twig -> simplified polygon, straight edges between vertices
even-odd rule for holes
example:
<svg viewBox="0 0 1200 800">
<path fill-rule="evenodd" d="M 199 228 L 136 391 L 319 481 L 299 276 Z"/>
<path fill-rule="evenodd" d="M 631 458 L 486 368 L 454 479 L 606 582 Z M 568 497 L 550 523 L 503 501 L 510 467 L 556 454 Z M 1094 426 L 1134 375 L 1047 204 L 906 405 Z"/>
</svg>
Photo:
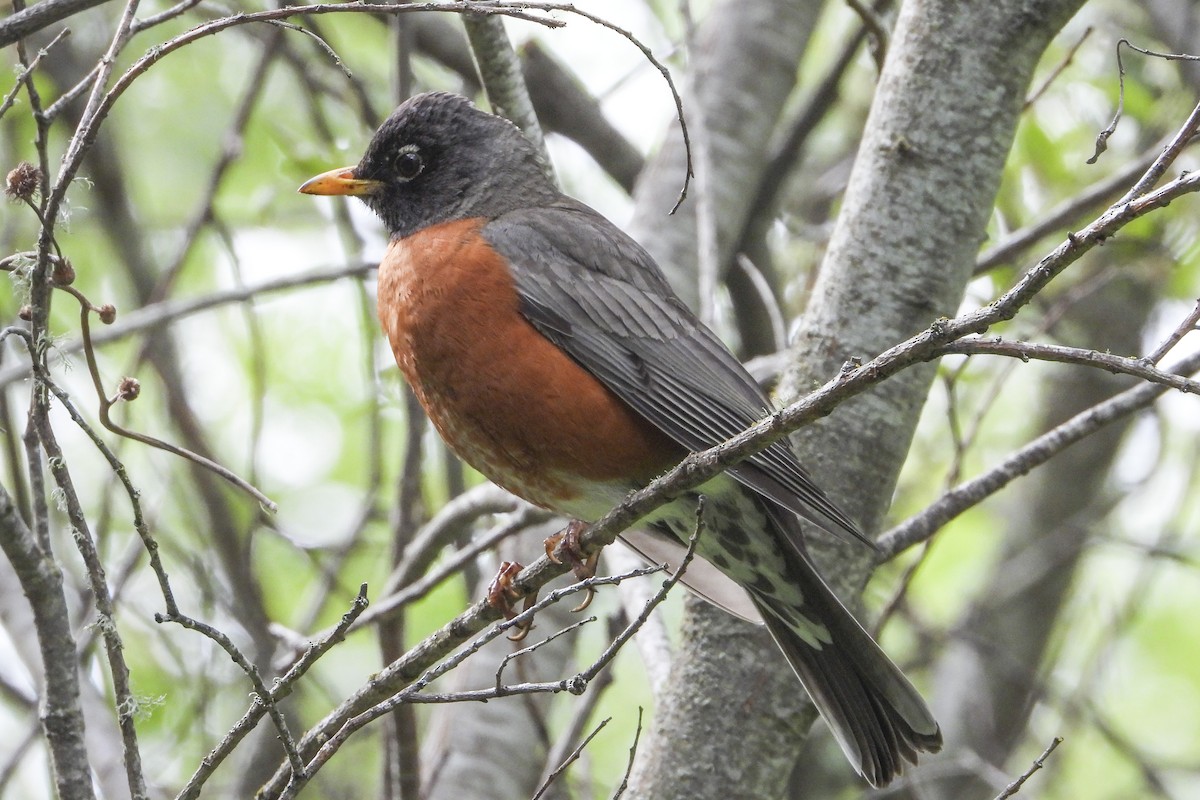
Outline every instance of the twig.
<svg viewBox="0 0 1200 800">
<path fill-rule="evenodd" d="M 492 627 L 453 656 L 433 665 L 401 691 L 367 707 L 359 713 L 346 716 L 337 727 L 331 729 L 306 765 L 305 773 L 288 772 L 286 764 L 258 794 L 262 799 L 278 797 L 282 800 L 293 798 L 345 743 L 353 733 L 404 703 L 441 703 L 471 701 L 486 701 L 498 697 L 516 694 L 569 692 L 578 695 L 587 689 L 587 682 L 579 676 L 552 682 L 513 685 L 476 691 L 458 692 L 451 695 L 421 694 L 425 686 L 455 668 L 485 645 L 513 627 L 527 625 L 538 612 L 567 596 L 601 585 L 617 584 L 626 579 L 653 573 L 659 568 L 648 568 L 620 576 L 596 577 L 587 579 L 551 593 L 542 600 L 508 620 Z M 311 730 L 304 740 L 310 742 Z"/>
<path fill-rule="evenodd" d="M 15 8 L 12 14 L 0 22 L 0 48 L 5 47 L 50 25 L 84 10 L 103 3 L 108 0 L 44 0 L 28 8 Z"/>
<path fill-rule="evenodd" d="M 292 769 L 298 772 L 303 772 L 304 766 L 286 721 L 278 706 L 273 691 L 267 687 L 258 669 L 241 651 L 225 633 L 210 625 L 180 613 L 172 614 L 157 613 L 154 617 L 155 621 L 160 624 L 170 622 L 200 633 L 221 647 L 251 680 L 255 690 L 255 702 L 264 705 L 275 727 Z"/>
<path fill-rule="evenodd" d="M 65 409 L 72 420 L 89 438 L 108 463 L 113 473 L 121 483 L 130 502 L 134 527 L 148 555 L 151 568 L 155 574 L 168 613 L 177 613 L 178 609 L 165 567 L 162 563 L 158 544 L 151 533 L 144 517 L 140 499 L 140 493 L 133 484 L 124 465 L 104 441 L 86 421 L 75 406 L 68 393 L 56 384 L 47 373 L 39 369 L 36 380 L 51 392 Z M 5 334 L 11 331 L 28 335 L 18 329 L 7 329 Z"/>
<path fill-rule="evenodd" d="M 634 763 L 642 729 L 643 719 L 643 709 L 640 705 L 638 708 L 638 719 L 633 742 L 630 747 L 625 771 L 621 781 L 614 792 L 611 800 L 619 800 L 627 788 Z"/>
<path fill-rule="evenodd" d="M 1137 158 L 1128 163 L 1112 175 L 1095 182 L 1079 193 L 1038 216 L 1034 222 L 1009 233 L 978 256 L 973 274 L 979 275 L 1008 262 L 1040 239 L 1062 229 L 1073 222 L 1082 214 L 1111 203 L 1126 186 L 1143 174 L 1155 161 L 1162 149 L 1168 145 L 1172 137 L 1168 136 Z"/>
<path fill-rule="evenodd" d="M 562 727 L 553 743 L 547 751 L 542 774 L 544 778 L 553 766 L 562 762 L 566 757 L 574 743 L 582 736 L 585 726 L 594 716 L 596 709 L 605 696 L 605 692 L 613 683 L 613 670 L 608 670 L 600 673 L 590 686 L 590 690 L 581 697 L 573 706 L 570 720 Z M 612 637 L 627 624 L 627 617 L 621 610 L 617 610 L 606 619 L 608 637 Z M 641 581 L 622 583 L 618 591 L 625 592 L 629 587 L 641 584 Z"/>
<path fill-rule="evenodd" d="M 1150 354 L 1145 357 L 1144 361 L 1151 364 L 1157 364 L 1168 353 L 1189 333 L 1200 330 L 1200 301 L 1198 301 L 1192 310 L 1168 336 Z"/>
<path fill-rule="evenodd" d="M 641 613 L 625 627 L 623 631 L 615 638 L 590 667 L 582 672 L 581 676 L 589 681 L 612 660 L 620 649 L 644 624 L 655 608 L 663 602 L 667 595 L 683 576 L 695 555 L 696 548 L 704 527 L 703 517 L 706 501 L 704 495 L 699 495 L 695 515 L 695 526 L 689 540 L 687 549 L 679 565 L 663 583 L 658 592 L 646 602 Z"/>
<path fill-rule="evenodd" d="M 52 721 L 52 725 L 43 726 L 55 786 L 60 797 L 90 798 L 94 796 L 81 708 L 74 699 L 79 697 L 79 678 L 67 603 L 63 588 L 63 575 L 56 560 L 40 546 L 37 532 L 31 530 L 20 517 L 10 495 L 0 485 L 0 547 L 11 564 L 31 609 L 43 665 L 40 715 L 43 721 Z"/>
<path fill-rule="evenodd" d="M 1161 382 L 1138 385 L 1080 413 L 1019 449 L 994 468 L 980 476 L 957 486 L 919 513 L 881 535 L 878 540 L 880 557 L 885 561 L 915 543 L 925 540 L 935 531 L 959 514 L 990 496 L 1018 477 L 1027 473 L 1071 444 L 1086 437 L 1102 427 L 1148 406 L 1168 389 Z M 1176 365 L 1175 372 L 1189 374 L 1200 368 L 1200 354 L 1193 354 Z"/>
<path fill-rule="evenodd" d="M 682 577 L 695 554 L 695 549 L 703 528 L 704 496 L 697 503 L 696 526 L 689 540 L 689 546 L 680 564 L 644 608 L 641 614 L 620 633 L 591 665 L 574 676 L 563 680 L 492 687 L 487 689 L 442 695 L 423 694 L 423 689 L 432 682 L 451 670 L 490 641 L 513 627 L 528 625 L 539 611 L 571 594 L 600 585 L 611 584 L 660 571 L 660 567 L 645 568 L 616 576 L 602 578 L 592 577 L 551 593 L 545 598 L 512 618 L 493 627 L 450 658 L 431 667 L 404 689 L 345 721 L 319 749 L 308 764 L 306 773 L 298 776 L 294 772 L 278 797 L 291 798 L 312 776 L 347 740 L 352 733 L 403 703 L 439 703 L 488 700 L 513 694 L 554 693 L 565 691 L 575 694 L 581 694 L 662 601 Z M 260 794 L 265 797 L 273 797 L 273 790 L 270 783 Z M 285 777 L 277 772 L 273 784 Z"/>
<path fill-rule="evenodd" d="M 93 346 L 110 343 L 157 328 L 201 312 L 227 305 L 241 303 L 259 295 L 313 286 L 318 286 L 350 277 L 362 277 L 374 269 L 376 265 L 363 262 L 345 268 L 313 270 L 284 276 L 257 284 L 212 292 L 198 297 L 179 300 L 167 300 L 122 314 L 114 324 L 90 335 Z M 0 390 L 26 378 L 31 370 L 26 364 L 0 371 Z M 57 352 L 67 354 L 79 352 L 85 347 L 82 338 L 54 344 Z M 22 253 L 18 256 L 36 257 L 36 253 Z"/>
<path fill-rule="evenodd" d="M 934 350 L 934 356 L 952 354 L 970 355 L 987 354 L 1018 358 L 1024 361 L 1037 360 L 1073 364 L 1100 368 L 1112 373 L 1126 374 L 1137 377 L 1149 383 L 1155 383 L 1187 393 L 1200 394 L 1200 382 L 1179 374 L 1165 371 L 1152 366 L 1153 361 L 1149 359 L 1119 356 L 1110 353 L 1061 345 L 1004 340 L 999 337 L 974 337 L 955 341 Z"/>
<path fill-rule="evenodd" d="M 70 35 L 70 29 L 64 28 L 54 38 L 38 51 L 32 60 L 18 73 L 13 87 L 0 103 L 0 119 L 11 108 L 21 88 L 51 48 Z M 45 4 L 39 2 L 39 6 Z"/>
<path fill-rule="evenodd" d="M 162 23 L 180 16 L 187 11 L 200 4 L 203 0 L 181 0 L 181 1 L 159 13 L 142 19 L 135 20 L 131 30 L 136 34 Z"/>
<path fill-rule="evenodd" d="M 105 391 L 90 336 L 90 314 L 102 311 L 93 306 L 78 294 L 74 293 L 81 300 L 80 331 L 85 358 L 99 402 L 98 417 L 105 428 L 116 434 L 181 457 L 207 469 L 253 497 L 266 509 L 272 512 L 278 511 L 277 505 L 261 491 L 226 467 L 204 456 L 169 442 L 124 427 L 111 418 L 110 411 L 116 404 L 133 400 L 140 389 L 127 378 L 122 380 L 122 385 L 116 394 L 110 397 Z"/>
<path fill-rule="evenodd" d="M 362 584 L 352 606 L 342 617 L 338 625 L 325 636 L 311 644 L 303 656 L 280 678 L 276 681 L 269 693 L 270 700 L 275 703 L 290 694 L 295 683 L 324 655 L 335 645 L 344 640 L 347 630 L 368 605 L 366 584 Z M 199 797 L 205 783 L 215 770 L 254 727 L 268 709 L 261 697 L 256 697 L 252 705 L 216 746 L 205 758 L 178 795 L 176 800 L 194 800 Z"/>
<path fill-rule="evenodd" d="M 882 72 L 890 38 L 890 34 L 877 9 L 869 7 L 861 0 L 845 0 L 859 17 L 863 26 L 863 30 L 870 35 L 872 42 L 872 56 L 875 62 L 877 71 Z"/>
<path fill-rule="evenodd" d="M 384 620 L 402 607 L 425 596 L 444 580 L 460 571 L 464 566 L 474 560 L 480 553 L 485 552 L 521 530 L 549 518 L 548 512 L 530 507 L 523 507 L 514 514 L 512 518 L 489 533 L 456 552 L 452 557 L 440 564 L 437 569 L 424 574 L 420 579 L 398 589 L 394 594 L 386 595 L 356 624 L 355 629 Z"/>
<path fill-rule="evenodd" d="M 563 628 L 531 645 L 512 652 L 505 655 L 496 669 L 495 678 L 495 688 L 498 692 L 502 692 L 504 687 L 502 679 L 503 671 L 511 661 L 519 657 L 532 653 L 557 639 L 586 625 L 597 621 L 597 617 L 592 615 Z"/>
<path fill-rule="evenodd" d="M 105 571 L 62 450 L 47 418 L 43 417 L 39 422 L 38 434 L 47 455 L 51 472 L 59 488 L 77 548 L 83 560 L 96 609 L 113 687 L 113 701 L 122 743 L 123 760 L 130 793 L 133 800 L 146 800 L 149 796 L 143 769 L 135 721 L 137 706 L 131 687 L 131 674 L 124 656 L 124 644 L 117 628 L 114 604 L 108 586 Z"/>
<path fill-rule="evenodd" d="M 534 794 L 530 800 L 540 800 L 555 780 L 565 772 L 567 768 L 579 758 L 585 748 L 600 731 L 611 721 L 612 717 L 605 717 L 593 730 L 546 779 Z"/>
<path fill-rule="evenodd" d="M 1095 29 L 1089 25 L 1071 46 L 1057 65 L 1049 74 L 1038 88 L 1028 95 L 1024 103 L 1024 108 L 1029 109 L 1048 90 L 1053 83 L 1071 63 L 1078 50 Z"/>
<path fill-rule="evenodd" d="M 1118 67 L 1119 87 L 1118 107 L 1110 124 L 1098 134 L 1094 154 L 1086 162 L 1093 165 L 1107 148 L 1107 141 L 1115 131 L 1123 115 L 1124 105 L 1124 82 L 1125 72 L 1120 49 L 1124 46 L 1142 54 L 1169 60 L 1200 60 L 1200 56 L 1181 54 L 1174 54 L 1152 51 L 1135 46 L 1123 37 L 1116 43 L 1116 58 Z M 1125 198 L 1130 199 L 1145 193 L 1161 176 L 1161 172 L 1152 180 L 1139 182 Z"/>
<path fill-rule="evenodd" d="M 1051 743 L 1023 774 L 1005 788 L 994 800 L 1005 800 L 1016 795 L 1024 784 L 1034 773 L 1042 768 L 1048 758 L 1063 741 L 1063 737 L 1054 737 Z"/>
<path fill-rule="evenodd" d="M 442 549 L 457 540 L 482 516 L 515 512 L 521 509 L 533 510 L 516 497 L 492 484 L 480 484 L 446 502 L 436 514 L 418 530 L 405 549 L 403 558 L 383 585 L 382 593 L 384 597 L 408 585 L 425 574 Z M 530 523 L 549 518 L 547 513 L 532 512 L 524 521 Z"/>
</svg>

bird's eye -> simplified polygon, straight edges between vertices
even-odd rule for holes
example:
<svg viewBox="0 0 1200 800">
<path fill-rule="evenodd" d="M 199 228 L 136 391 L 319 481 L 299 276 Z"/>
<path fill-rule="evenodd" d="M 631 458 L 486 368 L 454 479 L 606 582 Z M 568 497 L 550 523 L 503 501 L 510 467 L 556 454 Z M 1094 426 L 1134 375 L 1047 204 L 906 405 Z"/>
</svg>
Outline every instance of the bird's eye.
<svg viewBox="0 0 1200 800">
<path fill-rule="evenodd" d="M 417 177 L 424 170 L 424 162 L 416 145 L 409 144 L 401 148 L 394 161 L 395 172 L 402 181 L 409 181 Z"/>
</svg>

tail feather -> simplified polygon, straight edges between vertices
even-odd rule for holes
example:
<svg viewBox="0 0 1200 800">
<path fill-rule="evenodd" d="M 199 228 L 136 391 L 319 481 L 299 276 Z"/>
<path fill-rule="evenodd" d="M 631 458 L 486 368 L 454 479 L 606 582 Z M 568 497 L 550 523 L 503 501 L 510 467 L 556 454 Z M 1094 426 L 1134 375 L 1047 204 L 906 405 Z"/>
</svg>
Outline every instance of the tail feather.
<svg viewBox="0 0 1200 800">
<path fill-rule="evenodd" d="M 833 642 L 816 649 L 800 638 L 765 606 L 759 606 L 768 628 L 828 725 L 846 756 L 868 782 L 877 787 L 886 785 L 902 772 L 905 761 L 915 763 L 919 752 L 935 752 L 941 749 L 942 739 L 939 727 L 910 683 L 861 629 L 861 641 L 846 642 L 841 630 L 832 631 Z M 862 664 L 869 660 L 878 662 L 873 664 Z"/>
<path fill-rule="evenodd" d="M 803 551 L 788 551 L 785 558 L 791 584 L 799 589 L 804 602 L 800 608 L 781 608 L 782 599 L 754 592 L 753 587 L 747 587 L 768 628 L 833 733 L 843 752 L 864 778 L 877 788 L 886 785 L 902 772 L 905 762 L 915 763 L 919 752 L 937 752 L 943 744 L 940 729 L 919 693 L 826 585 Z M 798 617 L 819 622 L 829 633 L 829 642 L 814 642 L 811 630 L 799 631 L 786 621 Z"/>
</svg>

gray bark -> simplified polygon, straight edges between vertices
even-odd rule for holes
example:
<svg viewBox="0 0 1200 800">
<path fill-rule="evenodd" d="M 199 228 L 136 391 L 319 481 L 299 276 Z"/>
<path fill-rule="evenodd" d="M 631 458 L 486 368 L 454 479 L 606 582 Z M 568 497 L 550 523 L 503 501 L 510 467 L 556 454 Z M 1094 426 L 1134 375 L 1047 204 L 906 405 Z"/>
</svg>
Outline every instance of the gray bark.
<svg viewBox="0 0 1200 800">
<path fill-rule="evenodd" d="M 70 628 L 68 607 L 63 587 L 63 574 L 53 556 L 41 548 L 34 534 L 21 519 L 7 491 L 0 486 L 0 546 L 11 565 L 31 608 L 39 648 L 42 686 L 39 715 L 50 754 L 51 770 L 58 795 L 63 800 L 83 800 L 94 797 L 80 696 L 80 685 L 73 633 Z"/>
</svg>

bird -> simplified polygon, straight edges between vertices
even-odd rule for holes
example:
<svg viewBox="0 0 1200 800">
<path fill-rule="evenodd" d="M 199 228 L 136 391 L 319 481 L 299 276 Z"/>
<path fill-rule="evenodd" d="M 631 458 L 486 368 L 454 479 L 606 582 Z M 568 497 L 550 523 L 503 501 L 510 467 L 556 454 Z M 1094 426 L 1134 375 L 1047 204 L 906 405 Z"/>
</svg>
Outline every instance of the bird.
<svg viewBox="0 0 1200 800">
<path fill-rule="evenodd" d="M 579 521 L 593 521 L 693 452 L 716 446 L 771 413 L 772 402 L 731 351 L 679 300 L 649 252 L 599 212 L 561 192 L 545 171 L 543 157 L 514 124 L 453 93 L 429 92 L 409 97 L 377 128 L 358 164 L 321 173 L 299 187 L 304 194 L 357 196 L 379 217 L 390 238 L 377 277 L 378 316 L 399 367 L 439 434 L 459 457 L 498 485 L 537 505 Z M 684 581 L 692 590 L 735 614 L 765 624 L 853 767 L 873 786 L 887 785 L 920 753 L 940 750 L 941 730 L 919 693 L 827 586 L 807 551 L 801 519 L 827 531 L 867 540 L 852 520 L 819 488 L 788 444 L 781 440 L 654 512 L 621 538 L 653 562 L 682 555 L 696 522 L 696 502 L 704 495 L 704 526 Z"/>
</svg>

